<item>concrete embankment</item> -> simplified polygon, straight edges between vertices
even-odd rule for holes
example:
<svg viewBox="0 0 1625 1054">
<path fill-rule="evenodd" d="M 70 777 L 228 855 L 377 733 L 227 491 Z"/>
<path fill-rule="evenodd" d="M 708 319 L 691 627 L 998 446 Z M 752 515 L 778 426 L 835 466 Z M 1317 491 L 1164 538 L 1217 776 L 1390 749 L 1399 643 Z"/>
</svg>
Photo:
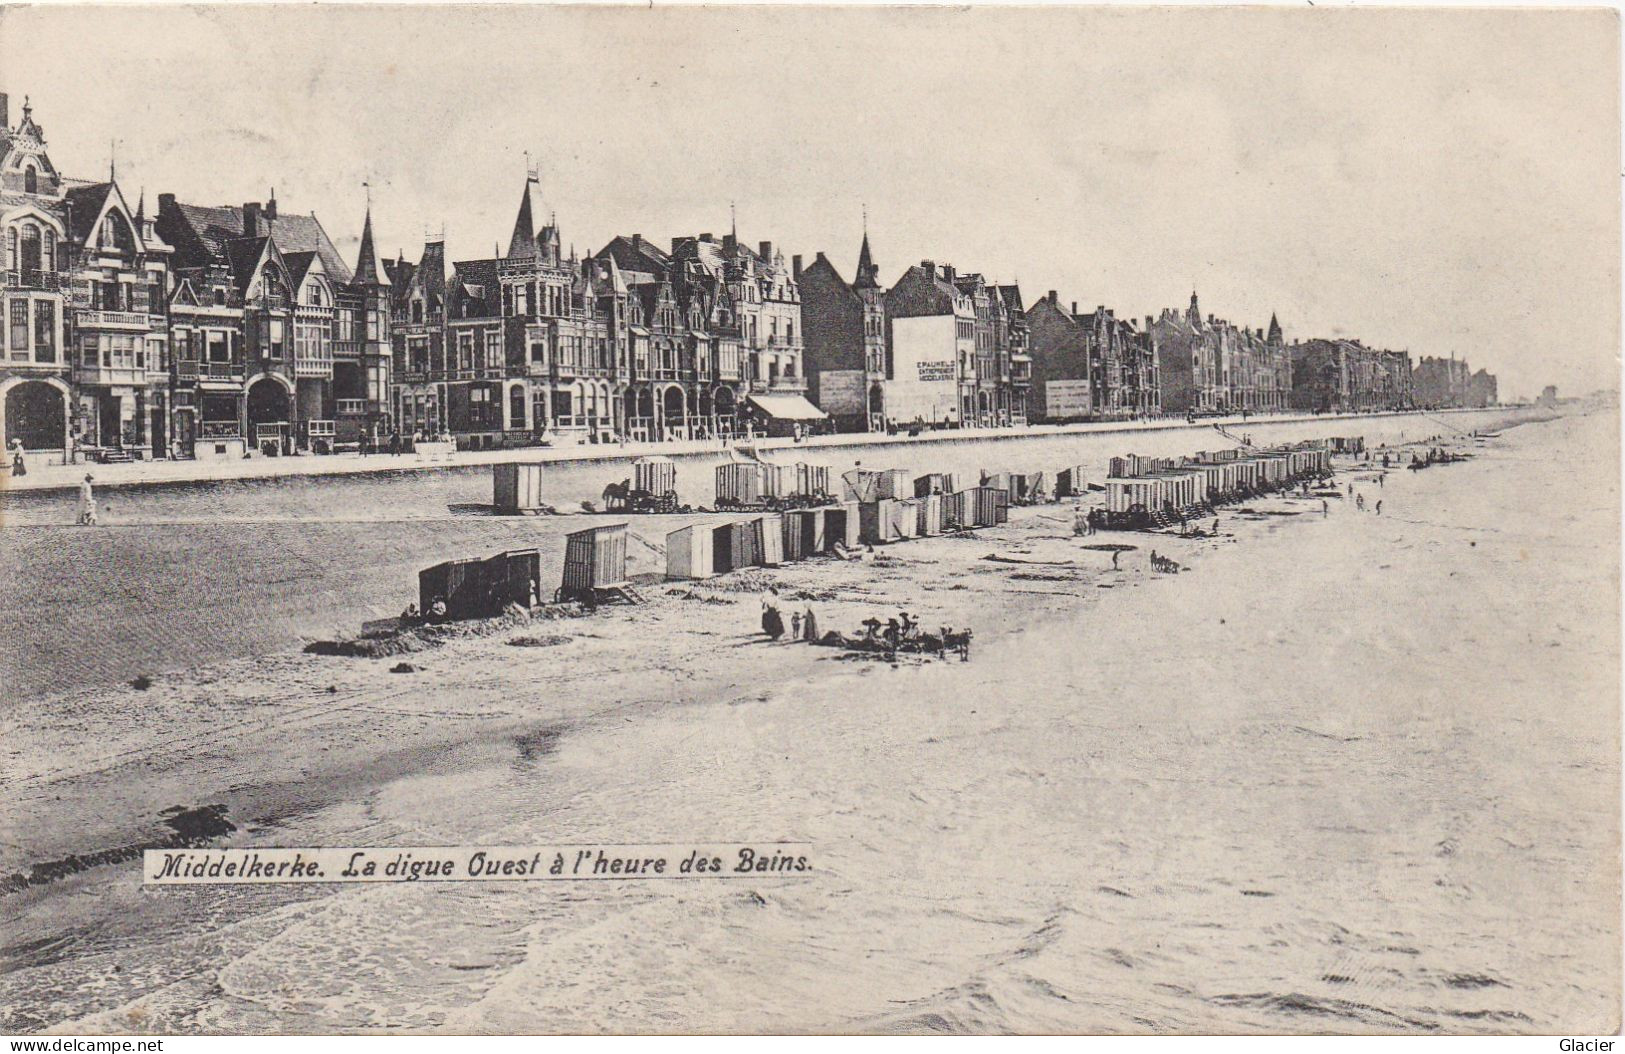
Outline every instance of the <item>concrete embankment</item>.
<svg viewBox="0 0 1625 1054">
<path fill-rule="evenodd" d="M 677 463 L 680 499 L 696 506 L 715 501 L 713 468 L 734 455 L 716 443 L 687 442 L 623 447 L 589 446 L 462 452 L 434 461 L 409 456 L 261 458 L 232 462 L 169 462 L 108 466 L 44 466 L 21 478 L 0 477 L 0 505 L 28 509 L 30 500 L 71 498 L 86 470 L 96 475 L 98 493 L 128 494 L 132 489 L 191 489 L 213 485 L 250 489 L 257 483 L 279 485 L 439 477 L 449 481 L 447 504 L 489 502 L 489 465 L 512 461 L 548 464 L 547 494 L 555 505 L 601 500 L 604 486 L 631 476 L 630 461 L 651 454 L 671 457 Z M 867 467 L 900 467 L 918 471 L 974 472 L 983 469 L 1038 471 L 1083 464 L 1103 475 L 1107 459 L 1130 451 L 1159 457 L 1236 445 L 1209 423 L 1164 419 L 1005 430 L 936 431 L 914 436 L 833 435 L 816 437 L 800 443 L 781 439 L 759 441 L 751 445 L 770 461 L 823 463 L 840 473 L 860 463 Z M 1550 415 L 1548 411 L 1530 407 L 1404 414 L 1284 415 L 1219 421 L 1231 435 L 1248 435 L 1261 444 L 1337 435 L 1364 435 L 1372 445 L 1485 429 Z M 0 516 L 0 525 L 29 521 L 24 517 Z M 482 483 L 477 488 L 457 485 L 460 476 Z"/>
</svg>

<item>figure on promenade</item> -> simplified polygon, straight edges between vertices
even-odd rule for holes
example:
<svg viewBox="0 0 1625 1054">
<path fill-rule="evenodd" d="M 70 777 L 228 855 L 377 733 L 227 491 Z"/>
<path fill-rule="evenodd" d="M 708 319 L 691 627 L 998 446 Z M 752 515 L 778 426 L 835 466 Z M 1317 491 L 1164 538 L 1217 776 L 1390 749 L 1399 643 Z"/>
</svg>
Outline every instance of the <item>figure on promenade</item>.
<svg viewBox="0 0 1625 1054">
<path fill-rule="evenodd" d="M 12 476 L 17 477 L 26 475 L 27 471 L 24 456 L 24 448 L 20 438 L 12 441 Z"/>
<path fill-rule="evenodd" d="M 87 526 L 96 525 L 97 521 L 96 507 L 92 485 L 93 481 L 93 476 L 87 473 L 80 485 L 77 524 Z"/>
</svg>

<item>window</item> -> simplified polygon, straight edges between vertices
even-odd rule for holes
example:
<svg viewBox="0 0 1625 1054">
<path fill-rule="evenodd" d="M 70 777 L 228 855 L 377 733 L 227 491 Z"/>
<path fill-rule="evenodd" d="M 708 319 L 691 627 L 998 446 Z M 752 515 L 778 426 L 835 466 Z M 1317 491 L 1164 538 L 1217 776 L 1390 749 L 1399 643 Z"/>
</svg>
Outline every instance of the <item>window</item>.
<svg viewBox="0 0 1625 1054">
<path fill-rule="evenodd" d="M 10 303 L 10 334 L 9 343 L 13 358 L 26 358 L 28 346 L 28 301 L 24 299 L 13 299 Z"/>
<path fill-rule="evenodd" d="M 266 353 L 269 358 L 279 359 L 283 358 L 285 336 L 284 331 L 284 322 L 280 319 L 270 319 L 268 327 L 269 338 Z"/>
<path fill-rule="evenodd" d="M 217 331 L 211 331 L 208 336 L 208 360 L 212 363 L 228 363 L 230 359 L 230 352 L 226 335 Z"/>
<path fill-rule="evenodd" d="M 7 251 L 6 266 L 8 270 L 15 271 L 20 267 L 19 253 L 19 237 L 18 230 L 14 227 L 10 227 L 7 233 Z"/>
<path fill-rule="evenodd" d="M 423 301 L 419 299 L 414 299 L 411 304 L 411 318 L 413 323 L 422 323 L 424 319 Z"/>
<path fill-rule="evenodd" d="M 22 269 L 26 272 L 32 271 L 36 272 L 40 269 L 42 260 L 42 249 L 40 228 L 31 222 L 23 226 L 21 239 L 22 249 Z"/>
<path fill-rule="evenodd" d="M 224 306 L 226 302 L 226 295 L 224 289 L 218 287 L 214 290 L 213 297 L 213 302 L 215 306 Z"/>
<path fill-rule="evenodd" d="M 34 194 L 38 193 L 38 176 L 37 171 L 34 165 L 30 164 L 25 168 L 24 177 L 24 191 L 29 194 Z"/>
<path fill-rule="evenodd" d="M 42 236 L 42 269 L 49 272 L 55 270 L 55 235 L 50 229 L 44 229 Z"/>
<path fill-rule="evenodd" d="M 503 363 L 503 358 L 500 334 L 494 331 L 486 333 L 485 344 L 486 367 L 493 369 L 499 369 Z"/>
<path fill-rule="evenodd" d="M 530 346 L 530 361 L 534 364 L 541 364 L 545 363 L 545 343 L 540 341 L 533 341 Z"/>
<path fill-rule="evenodd" d="M 35 302 L 35 331 L 34 352 L 35 362 L 54 363 L 56 358 L 55 304 L 50 301 L 41 300 Z"/>
<path fill-rule="evenodd" d="M 308 306 L 321 307 L 324 303 L 322 290 L 319 284 L 312 282 L 307 291 L 306 302 Z"/>
<path fill-rule="evenodd" d="M 149 312 L 160 313 L 165 300 L 163 277 L 155 274 L 149 276 L 148 300 Z"/>
</svg>

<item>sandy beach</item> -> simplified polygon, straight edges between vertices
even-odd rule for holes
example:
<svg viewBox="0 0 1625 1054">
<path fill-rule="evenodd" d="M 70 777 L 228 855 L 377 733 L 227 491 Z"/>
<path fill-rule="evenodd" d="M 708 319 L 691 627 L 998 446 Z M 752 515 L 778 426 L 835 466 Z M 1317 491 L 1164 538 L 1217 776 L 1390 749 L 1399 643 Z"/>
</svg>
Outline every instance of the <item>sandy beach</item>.
<svg viewBox="0 0 1625 1054">
<path fill-rule="evenodd" d="M 1276 497 L 1221 511 L 1219 538 L 1140 534 L 1073 538 L 1070 504 L 1015 510 L 1007 527 L 882 548 L 866 562 L 820 560 L 693 584 L 648 584 L 649 604 L 532 625 L 407 656 L 417 672 L 390 674 L 393 662 L 302 654 L 289 639 L 358 629 L 357 615 L 391 614 L 403 577 L 456 549 L 497 550 L 535 522 L 365 517 L 371 538 L 298 516 L 233 525 L 206 505 L 155 566 L 183 568 L 188 545 L 231 532 L 302 556 L 219 601 L 225 622 L 260 603 L 271 613 L 239 635 L 162 621 L 209 590 L 208 563 L 143 614 L 144 584 L 93 624 L 115 650 L 119 620 L 157 619 L 136 640 L 174 641 L 181 659 L 159 669 L 146 643 L 54 690 L 26 660 L 17 665 L 26 688 L 0 715 L 0 874 L 165 838 L 165 809 L 219 804 L 237 830 L 219 845 L 409 845 L 796 839 L 812 844 L 817 873 L 805 881 L 707 885 L 142 888 L 134 861 L 101 865 L 0 895 L 0 1030 L 75 1032 L 661 1031 L 1606 1033 L 1619 1029 L 1618 415 L 1612 410 L 1509 427 L 1493 440 L 1449 439 L 1474 459 L 1414 473 L 1339 466 L 1367 502 Z M 757 597 L 770 584 L 835 630 L 908 609 L 925 624 L 975 628 L 973 661 L 881 661 L 762 638 Z M 98 556 L 53 545 L 43 503 L 8 556 L 17 592 L 41 564 L 95 576 Z M 0 623 L 8 649 L 51 647 L 12 595 Z M 667 523 L 635 526 L 633 571 L 653 574 Z M 154 682 L 144 691 L 113 680 L 134 661 Z M 1152 548 L 1187 566 L 1178 576 L 1151 573 Z M 344 547 L 356 561 L 335 573 L 330 554 Z M 1135 545 L 1113 566 L 1103 542 Z"/>
</svg>

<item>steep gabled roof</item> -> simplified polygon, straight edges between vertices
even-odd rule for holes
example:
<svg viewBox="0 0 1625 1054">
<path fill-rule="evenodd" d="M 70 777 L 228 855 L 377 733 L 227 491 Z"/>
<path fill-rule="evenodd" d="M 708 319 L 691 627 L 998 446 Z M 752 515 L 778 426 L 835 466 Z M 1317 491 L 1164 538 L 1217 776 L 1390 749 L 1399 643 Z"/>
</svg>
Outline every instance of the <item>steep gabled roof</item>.
<svg viewBox="0 0 1625 1054">
<path fill-rule="evenodd" d="M 236 238 L 224 244 L 224 252 L 235 286 L 240 291 L 246 291 L 259 267 L 261 261 L 276 250 L 270 239 L 265 237 Z"/>
<path fill-rule="evenodd" d="M 64 195 L 64 200 L 67 207 L 70 238 L 78 245 L 85 245 L 94 231 L 108 200 L 114 193 L 115 185 L 109 181 L 68 188 Z M 139 237 L 134 240 L 139 244 Z"/>
<path fill-rule="evenodd" d="M 288 282 L 290 294 L 295 294 L 302 285 L 306 276 L 314 262 L 320 258 L 314 251 L 284 253 L 283 259 L 288 271 Z M 318 273 L 324 273 L 323 268 L 317 267 Z"/>
<path fill-rule="evenodd" d="M 315 216 L 280 213 L 275 220 L 260 219 L 258 237 L 273 233 L 282 251 L 317 251 L 329 277 L 338 284 L 349 284 L 352 274 Z M 244 237 L 243 209 L 235 206 L 212 207 L 189 205 L 177 202 L 175 208 L 181 219 L 216 260 L 225 260 L 225 244 Z M 208 261 L 186 260 L 177 262 L 178 266 L 198 266 Z"/>
</svg>

